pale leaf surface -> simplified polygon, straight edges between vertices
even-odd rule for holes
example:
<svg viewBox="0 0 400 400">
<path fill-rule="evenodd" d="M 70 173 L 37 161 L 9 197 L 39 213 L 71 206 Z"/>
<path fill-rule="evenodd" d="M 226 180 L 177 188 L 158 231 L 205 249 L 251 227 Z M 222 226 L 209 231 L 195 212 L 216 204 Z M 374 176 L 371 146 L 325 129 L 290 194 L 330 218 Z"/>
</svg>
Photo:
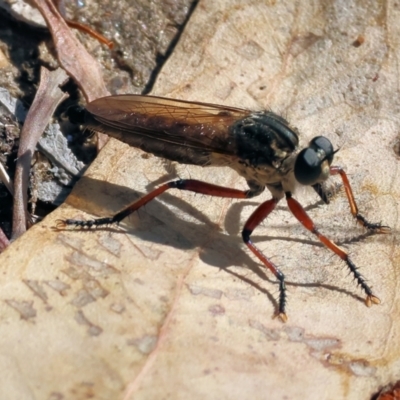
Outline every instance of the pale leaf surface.
<svg viewBox="0 0 400 400">
<path fill-rule="evenodd" d="M 4 372 L 0 381 L 4 398 L 59 399 L 65 398 L 128 399 L 367 399 L 383 385 L 395 378 L 400 368 L 398 270 L 399 160 L 393 149 L 399 130 L 399 8 L 379 2 L 237 1 L 200 1 L 175 51 L 159 77 L 153 94 L 254 109 L 269 108 L 286 116 L 301 133 L 302 146 L 314 135 L 327 135 L 339 150 L 334 161 L 347 170 L 361 211 L 369 220 L 392 226 L 393 234 L 369 236 L 353 222 L 345 197 L 340 192 L 329 206 L 322 206 L 314 193 L 300 191 L 297 196 L 322 231 L 347 250 L 383 304 L 368 309 L 343 263 L 300 226 L 285 207 L 285 201 L 254 233 L 253 240 L 285 273 L 288 289 L 287 324 L 273 318 L 278 290 L 275 280 L 244 248 L 240 233 L 244 221 L 268 193 L 249 201 L 225 200 L 172 190 L 114 228 L 91 231 L 67 230 L 59 232 L 52 229 L 60 218 L 90 218 L 110 215 L 163 181 L 176 177 L 191 177 L 231 187 L 246 188 L 244 180 L 227 168 L 197 168 L 175 165 L 168 169 L 161 160 L 111 140 L 63 206 L 9 247 L 1 256 L 0 365 Z"/>
</svg>

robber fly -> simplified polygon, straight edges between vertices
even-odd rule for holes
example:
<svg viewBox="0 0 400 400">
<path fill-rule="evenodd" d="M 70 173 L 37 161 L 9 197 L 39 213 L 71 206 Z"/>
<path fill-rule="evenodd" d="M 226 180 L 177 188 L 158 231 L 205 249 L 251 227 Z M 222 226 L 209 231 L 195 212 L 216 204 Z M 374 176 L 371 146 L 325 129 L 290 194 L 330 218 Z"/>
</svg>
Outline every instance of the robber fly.
<svg viewBox="0 0 400 400">
<path fill-rule="evenodd" d="M 266 186 L 273 197 L 259 205 L 246 222 L 242 231 L 243 241 L 251 251 L 275 276 L 279 283 L 279 295 L 277 315 L 284 321 L 288 320 L 285 312 L 286 300 L 285 277 L 278 267 L 254 245 L 250 238 L 253 231 L 274 209 L 280 200 L 285 197 L 290 210 L 303 226 L 315 235 L 328 248 L 345 262 L 358 284 L 366 294 L 366 306 L 380 303 L 346 252 L 325 236 L 320 233 L 301 205 L 291 196 L 296 184 L 311 186 L 326 204 L 330 201 L 322 185 L 331 175 L 340 175 L 352 214 L 358 223 L 369 230 L 379 233 L 387 233 L 389 228 L 378 223 L 370 223 L 359 213 L 348 178 L 342 168 L 332 165 L 335 151 L 330 141 L 322 136 L 314 137 L 306 148 L 298 152 L 298 132 L 283 118 L 270 111 L 255 112 L 226 106 L 140 95 L 118 95 L 98 99 L 88 104 L 85 108 L 73 108 L 69 114 L 72 122 L 82 124 L 91 130 L 99 131 L 157 156 L 181 163 L 203 166 L 229 166 L 246 179 L 249 189 L 244 191 L 215 185 L 192 179 L 180 179 L 165 183 L 111 217 L 84 221 L 71 219 L 61 220 L 57 226 L 73 225 L 88 228 L 107 224 L 118 223 L 126 217 L 169 189 L 185 190 L 218 197 L 249 199 L 262 193 Z"/>
</svg>

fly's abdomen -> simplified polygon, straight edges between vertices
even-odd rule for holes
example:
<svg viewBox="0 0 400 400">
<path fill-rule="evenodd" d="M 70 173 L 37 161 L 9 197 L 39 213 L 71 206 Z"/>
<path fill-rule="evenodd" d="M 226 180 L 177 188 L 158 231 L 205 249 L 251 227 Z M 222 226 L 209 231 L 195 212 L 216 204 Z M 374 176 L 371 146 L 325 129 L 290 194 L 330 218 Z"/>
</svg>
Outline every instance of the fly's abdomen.
<svg viewBox="0 0 400 400">
<path fill-rule="evenodd" d="M 150 126 L 147 118 L 147 123 L 146 128 L 140 128 L 141 123 L 141 119 L 137 117 L 137 135 L 130 125 L 125 130 L 122 124 L 105 124 L 99 121 L 84 109 L 84 114 L 74 118 L 73 122 L 83 123 L 89 129 L 98 132 L 102 132 L 131 146 L 152 154 L 156 156 L 181 163 L 195 165 L 204 166 L 210 164 L 210 152 L 205 150 L 201 151 L 185 143 L 177 144 L 172 141 L 165 140 L 161 140 L 153 135 L 151 129 L 146 134 L 146 129 L 153 125 L 160 126 L 160 119 L 154 121 Z M 170 130 L 180 136 L 184 133 L 185 128 L 181 123 L 181 127 L 167 125 L 161 128 Z"/>
</svg>

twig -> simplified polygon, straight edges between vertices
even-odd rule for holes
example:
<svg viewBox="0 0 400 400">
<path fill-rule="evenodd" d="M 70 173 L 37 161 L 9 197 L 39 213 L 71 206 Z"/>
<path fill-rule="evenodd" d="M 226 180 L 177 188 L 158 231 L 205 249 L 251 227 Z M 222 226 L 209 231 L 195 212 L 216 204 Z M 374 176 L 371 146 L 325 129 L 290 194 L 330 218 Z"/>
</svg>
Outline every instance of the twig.
<svg viewBox="0 0 400 400">
<path fill-rule="evenodd" d="M 27 197 L 30 165 L 36 145 L 56 107 L 61 102 L 68 96 L 58 87 L 67 81 L 67 76 L 63 70 L 59 68 L 55 71 L 51 72 L 42 67 L 40 84 L 32 105 L 29 111 L 20 135 L 20 143 L 14 181 L 14 198 L 12 239 L 15 239 L 26 231 L 28 218 L 27 203 Z"/>
</svg>

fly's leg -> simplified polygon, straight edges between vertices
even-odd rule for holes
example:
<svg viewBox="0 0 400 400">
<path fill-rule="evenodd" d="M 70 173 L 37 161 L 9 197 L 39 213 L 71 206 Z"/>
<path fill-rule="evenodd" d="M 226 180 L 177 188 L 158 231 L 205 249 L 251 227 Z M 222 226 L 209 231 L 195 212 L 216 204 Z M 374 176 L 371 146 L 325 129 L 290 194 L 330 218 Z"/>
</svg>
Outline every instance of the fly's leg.
<svg viewBox="0 0 400 400">
<path fill-rule="evenodd" d="M 272 198 L 259 206 L 248 219 L 243 229 L 242 234 L 243 241 L 252 252 L 275 276 L 279 282 L 279 292 L 278 311 L 277 315 L 283 322 L 287 322 L 287 316 L 285 312 L 286 300 L 286 288 L 284 279 L 285 279 L 284 275 L 275 264 L 270 261 L 253 243 L 250 238 L 250 236 L 255 228 L 274 210 L 279 200 L 279 199 Z"/>
<path fill-rule="evenodd" d="M 169 189 L 176 189 L 189 191 L 219 197 L 244 199 L 256 196 L 262 192 L 263 188 L 257 185 L 249 184 L 250 189 L 245 191 L 223 187 L 196 180 L 189 179 L 187 180 L 178 180 L 165 183 L 143 197 L 128 206 L 113 216 L 109 217 L 90 220 L 77 220 L 73 219 L 59 220 L 57 224 L 58 228 L 64 227 L 68 225 L 74 225 L 80 227 L 92 227 L 116 223 L 118 223 L 131 214 L 143 206 Z M 285 302 L 286 298 L 285 289 L 284 276 L 274 264 L 268 260 L 256 246 L 251 242 L 250 237 L 252 232 L 269 214 L 275 207 L 279 200 L 277 199 L 271 199 L 258 207 L 246 223 L 242 232 L 243 240 L 250 249 L 262 262 L 267 267 L 272 271 L 279 281 L 280 284 L 279 309 L 278 315 L 284 323 L 287 319 L 285 312 Z"/>
<path fill-rule="evenodd" d="M 330 169 L 330 175 L 340 175 L 342 180 L 343 184 L 349 204 L 352 215 L 356 218 L 357 222 L 364 227 L 369 230 L 371 230 L 377 233 L 383 233 L 385 234 L 390 232 L 390 228 L 388 226 L 384 226 L 380 223 L 371 223 L 364 217 L 360 214 L 356 203 L 354 197 L 351 187 L 350 183 L 346 174 L 342 168 L 337 166 L 331 166 Z"/>
<path fill-rule="evenodd" d="M 373 303 L 378 304 L 380 303 L 379 298 L 374 295 L 355 265 L 351 260 L 346 252 L 340 248 L 333 242 L 325 236 L 320 233 L 313 222 L 299 202 L 296 201 L 292 196 L 290 192 L 285 192 L 286 198 L 290 210 L 293 214 L 305 228 L 317 236 L 320 241 L 329 249 L 341 258 L 347 265 L 357 282 L 357 284 L 361 286 L 366 295 L 365 303 L 369 308 Z M 348 186 L 350 195 L 352 196 L 350 186 Z M 351 196 L 354 206 L 355 206 L 354 200 Z M 345 180 L 344 183 L 346 185 Z"/>
<path fill-rule="evenodd" d="M 129 205 L 113 216 L 109 217 L 90 220 L 81 220 L 69 219 L 57 221 L 57 228 L 64 227 L 68 225 L 74 225 L 80 227 L 85 227 L 89 228 L 97 226 L 106 225 L 120 222 L 125 218 L 145 205 L 150 201 L 157 197 L 169 189 L 176 189 L 189 191 L 219 197 L 244 199 L 253 197 L 259 193 L 251 189 L 245 191 L 223 187 L 196 180 L 189 179 L 185 180 L 178 180 L 165 183 L 143 197 Z"/>
</svg>

